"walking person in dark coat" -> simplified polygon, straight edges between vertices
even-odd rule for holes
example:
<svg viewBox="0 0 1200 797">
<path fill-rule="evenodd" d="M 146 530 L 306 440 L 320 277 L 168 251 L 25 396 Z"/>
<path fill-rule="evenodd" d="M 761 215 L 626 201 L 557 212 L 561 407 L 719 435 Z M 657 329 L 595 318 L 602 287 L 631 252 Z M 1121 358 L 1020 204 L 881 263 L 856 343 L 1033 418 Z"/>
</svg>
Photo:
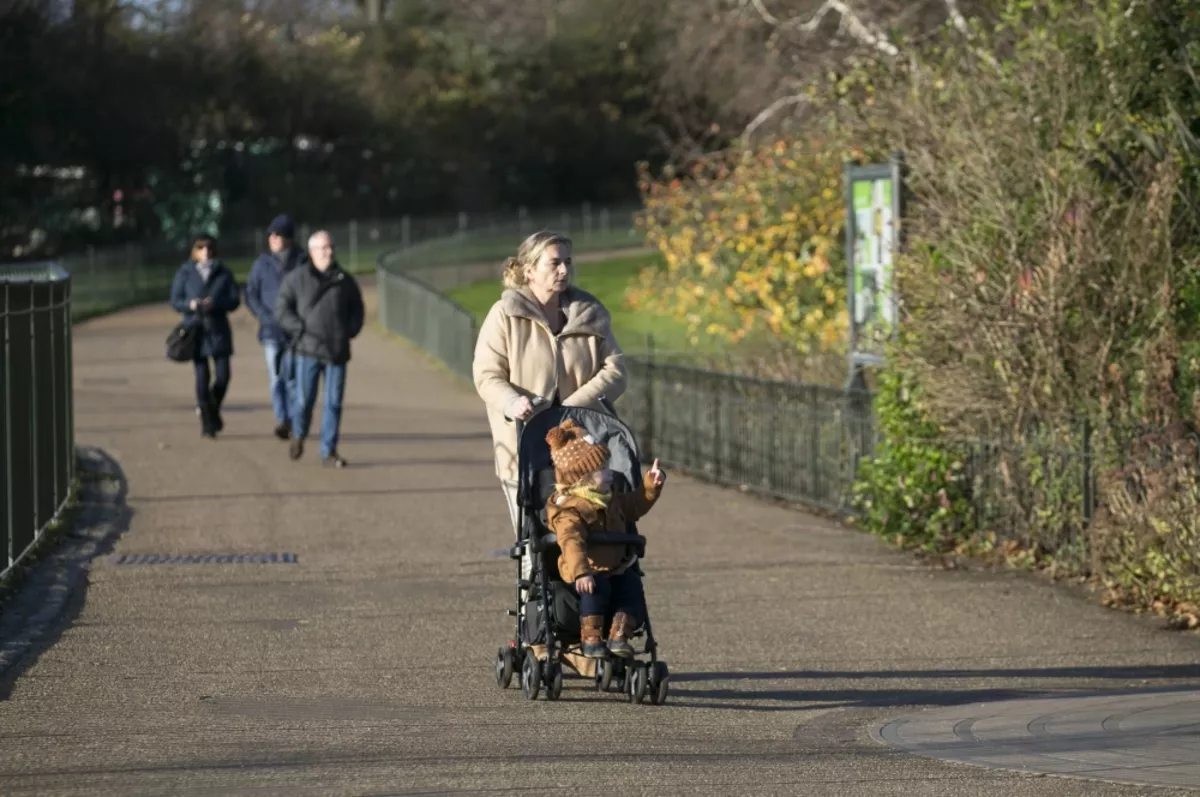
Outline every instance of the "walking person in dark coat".
<svg viewBox="0 0 1200 797">
<path fill-rule="evenodd" d="M 253 264 L 244 292 L 247 307 L 259 323 L 258 339 L 264 350 L 275 421 L 275 435 L 284 440 L 289 438 L 292 426 L 292 412 L 295 390 L 288 337 L 276 320 L 275 313 L 280 287 L 285 276 L 299 266 L 307 264 L 307 256 L 301 247 L 294 245 L 294 224 L 288 215 L 280 215 L 271 222 L 267 229 L 268 251 L 260 254 Z"/>
<path fill-rule="evenodd" d="M 197 407 L 200 413 L 203 437 L 214 438 L 224 427 L 220 409 L 231 379 L 230 359 L 233 354 L 232 332 L 227 314 L 236 310 L 240 306 L 239 290 L 232 273 L 217 259 L 216 240 L 210 236 L 198 236 L 193 243 L 190 260 L 181 266 L 175 277 L 171 291 L 170 302 L 173 308 L 183 315 L 183 322 L 188 326 L 200 326 L 200 331 L 193 363 Z"/>
<path fill-rule="evenodd" d="M 318 380 L 324 375 L 323 414 L 321 424 L 321 458 L 324 465 L 341 468 L 348 464 L 338 453 L 337 447 L 348 363 L 351 358 L 351 340 L 359 334 L 364 322 L 364 307 L 360 289 L 354 278 L 340 268 L 335 259 L 333 241 L 327 231 L 317 231 L 308 240 L 310 262 L 295 269 L 283 279 L 276 309 L 276 320 L 293 342 L 296 385 L 292 433 L 289 454 L 294 461 L 302 456 L 316 398 Z"/>
</svg>

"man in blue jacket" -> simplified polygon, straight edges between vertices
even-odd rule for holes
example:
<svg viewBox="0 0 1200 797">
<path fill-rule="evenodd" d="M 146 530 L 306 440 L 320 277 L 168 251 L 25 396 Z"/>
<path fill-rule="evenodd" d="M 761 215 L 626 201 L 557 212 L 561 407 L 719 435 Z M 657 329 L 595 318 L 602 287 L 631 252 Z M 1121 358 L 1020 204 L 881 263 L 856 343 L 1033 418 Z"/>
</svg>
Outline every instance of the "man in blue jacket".
<svg viewBox="0 0 1200 797">
<path fill-rule="evenodd" d="M 308 259 L 302 248 L 296 246 L 294 224 L 288 215 L 280 215 L 271 222 L 267 229 L 268 251 L 261 254 L 254 263 L 244 291 L 245 303 L 259 323 L 258 339 L 264 350 L 276 424 L 274 432 L 279 439 L 288 440 L 292 427 L 292 409 L 295 399 L 295 391 L 289 347 L 290 338 L 276 320 L 275 313 L 279 291 L 284 277 L 298 266 L 307 263 Z"/>
</svg>

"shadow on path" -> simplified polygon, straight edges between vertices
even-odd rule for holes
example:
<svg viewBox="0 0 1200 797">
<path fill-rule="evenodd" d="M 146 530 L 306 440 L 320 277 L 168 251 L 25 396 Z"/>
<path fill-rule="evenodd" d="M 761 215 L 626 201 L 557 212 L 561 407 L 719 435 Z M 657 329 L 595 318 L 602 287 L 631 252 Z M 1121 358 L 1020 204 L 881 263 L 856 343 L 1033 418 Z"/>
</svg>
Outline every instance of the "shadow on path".
<svg viewBox="0 0 1200 797">
<path fill-rule="evenodd" d="M 1051 679 L 1137 681 L 1200 679 L 1200 664 L 1156 666 L 1096 666 L 1031 668 L 838 671 L 819 671 L 672 673 L 673 704 L 697 707 L 760 711 L 806 711 L 836 708 L 888 708 L 922 706 L 952 706 L 970 703 L 1097 693 L 1098 684 L 1052 686 L 1008 686 L 955 688 L 952 684 L 936 688 L 889 688 L 877 689 L 823 688 L 820 683 L 837 680 L 921 679 Z M 812 687 L 799 689 L 707 688 L 689 686 L 706 682 L 789 681 L 812 680 Z M 745 701 L 805 704 L 789 706 L 756 706 L 734 701 Z M 1142 691 L 1134 688 L 1118 689 L 1104 693 Z"/>
<path fill-rule="evenodd" d="M 0 617 L 0 701 L 8 700 L 17 679 L 34 664 L 43 653 L 55 644 L 77 617 L 86 600 L 87 576 L 92 562 L 111 553 L 119 537 L 128 530 L 134 513 L 127 504 L 128 484 L 119 462 L 98 448 L 79 447 L 77 454 L 81 486 L 77 513 L 56 547 L 38 563 Z"/>
</svg>

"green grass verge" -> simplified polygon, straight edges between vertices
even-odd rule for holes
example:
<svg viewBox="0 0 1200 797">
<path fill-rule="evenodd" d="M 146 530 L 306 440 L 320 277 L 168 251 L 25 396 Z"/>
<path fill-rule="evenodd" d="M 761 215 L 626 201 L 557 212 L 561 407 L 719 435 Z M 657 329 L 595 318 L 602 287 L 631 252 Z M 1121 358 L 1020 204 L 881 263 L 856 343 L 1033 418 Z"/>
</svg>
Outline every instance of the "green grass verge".
<svg viewBox="0 0 1200 797">
<path fill-rule="evenodd" d="M 662 268 L 665 264 L 660 253 L 639 253 L 577 266 L 576 283 L 583 289 L 595 295 L 609 310 L 612 315 L 614 333 L 624 349 L 631 351 L 643 350 L 652 335 L 655 350 L 674 351 L 692 349 L 686 325 L 674 317 L 661 315 L 631 308 L 626 301 L 626 291 L 644 268 Z M 501 294 L 500 280 L 487 280 L 449 289 L 446 294 L 471 312 L 480 322 Z"/>
</svg>

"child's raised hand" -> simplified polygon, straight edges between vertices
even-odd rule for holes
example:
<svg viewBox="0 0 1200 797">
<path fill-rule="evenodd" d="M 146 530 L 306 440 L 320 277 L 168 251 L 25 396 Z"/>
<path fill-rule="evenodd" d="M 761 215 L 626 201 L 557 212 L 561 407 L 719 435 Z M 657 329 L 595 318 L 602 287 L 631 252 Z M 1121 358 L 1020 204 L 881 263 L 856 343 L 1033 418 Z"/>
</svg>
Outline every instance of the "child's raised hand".
<svg viewBox="0 0 1200 797">
<path fill-rule="evenodd" d="M 647 474 L 648 477 L 655 486 L 661 486 L 665 483 L 666 477 L 666 473 L 662 470 L 658 459 L 656 458 Z"/>
</svg>

